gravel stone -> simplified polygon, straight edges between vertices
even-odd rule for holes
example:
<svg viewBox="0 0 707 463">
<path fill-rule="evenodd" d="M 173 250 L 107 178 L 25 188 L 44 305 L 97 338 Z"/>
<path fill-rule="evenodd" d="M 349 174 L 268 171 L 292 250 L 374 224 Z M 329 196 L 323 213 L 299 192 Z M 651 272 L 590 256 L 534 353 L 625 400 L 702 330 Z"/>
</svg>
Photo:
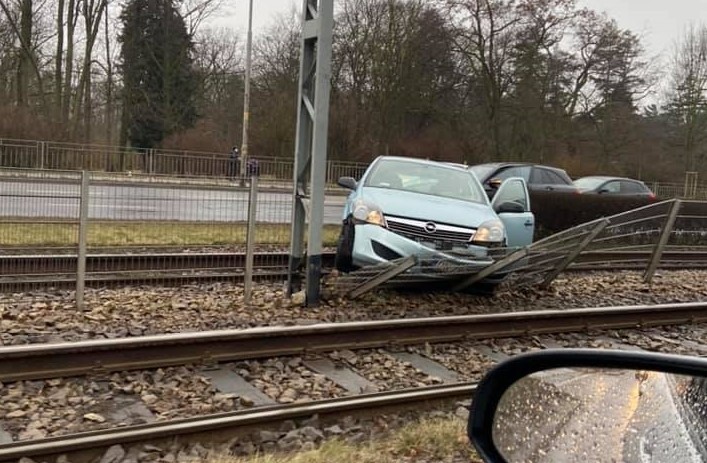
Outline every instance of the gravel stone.
<svg viewBox="0 0 707 463">
<path fill-rule="evenodd" d="M 101 458 L 100 463 L 118 463 L 122 461 L 126 454 L 124 448 L 120 445 L 112 445 Z"/>
<path fill-rule="evenodd" d="M 328 427 L 324 429 L 324 432 L 329 436 L 337 436 L 343 434 L 343 429 L 338 425 L 333 425 L 335 426 Z"/>
<path fill-rule="evenodd" d="M 257 439 L 259 443 L 275 442 L 280 438 L 281 434 L 281 433 L 264 430 L 263 431 L 259 431 L 257 435 L 258 437 Z"/>
<path fill-rule="evenodd" d="M 318 429 L 312 426 L 305 426 L 299 430 L 299 434 L 305 438 L 309 440 L 314 442 L 318 442 L 324 439 L 324 434 Z"/>
<path fill-rule="evenodd" d="M 353 302 L 333 293 L 318 308 L 302 307 L 286 298 L 281 285 L 256 285 L 253 291 L 253 305 L 259 309 L 254 310 L 244 302 L 244 288 L 239 284 L 215 283 L 174 287 L 151 287 L 135 286 L 116 289 L 88 289 L 86 295 L 86 311 L 77 312 L 71 291 L 34 291 L 25 293 L 0 295 L 0 346 L 44 342 L 73 341 L 143 335 L 266 326 L 287 326 L 320 322 L 339 322 L 492 313 L 515 311 L 658 303 L 707 301 L 707 287 L 703 283 L 707 277 L 706 270 L 683 270 L 658 273 L 650 285 L 643 282 L 641 272 L 632 271 L 568 273 L 555 280 L 549 288 L 502 289 L 493 297 L 453 293 L 412 293 L 388 291 L 374 291 Z M 344 359 L 354 365 L 357 352 Z"/>
<path fill-rule="evenodd" d="M 99 414 L 95 413 L 88 413 L 83 416 L 84 419 L 97 422 L 102 423 L 106 421 L 105 417 Z"/>
</svg>

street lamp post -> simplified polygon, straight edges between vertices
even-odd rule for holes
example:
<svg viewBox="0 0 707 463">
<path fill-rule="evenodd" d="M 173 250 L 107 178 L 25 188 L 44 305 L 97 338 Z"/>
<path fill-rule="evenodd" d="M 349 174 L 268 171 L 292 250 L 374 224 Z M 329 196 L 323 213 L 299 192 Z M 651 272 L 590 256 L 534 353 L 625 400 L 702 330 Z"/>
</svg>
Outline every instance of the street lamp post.
<svg viewBox="0 0 707 463">
<path fill-rule="evenodd" d="M 246 54 L 246 60 L 244 92 L 243 126 L 240 164 L 241 184 L 242 187 L 245 181 L 248 157 L 248 137 L 250 113 L 250 89 L 251 67 L 252 41 L 252 26 L 253 0 L 249 0 L 249 11 L 247 37 Z"/>
</svg>

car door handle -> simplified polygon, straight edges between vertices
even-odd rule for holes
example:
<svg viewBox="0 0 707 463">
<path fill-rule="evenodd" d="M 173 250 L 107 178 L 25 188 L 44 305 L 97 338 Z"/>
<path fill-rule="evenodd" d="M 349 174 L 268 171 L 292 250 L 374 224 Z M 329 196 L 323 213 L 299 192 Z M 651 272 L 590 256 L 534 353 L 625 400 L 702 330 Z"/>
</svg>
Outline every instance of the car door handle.
<svg viewBox="0 0 707 463">
<path fill-rule="evenodd" d="M 530 220 L 526 221 L 524 225 L 527 227 L 533 226 L 534 224 L 534 222 Z"/>
<path fill-rule="evenodd" d="M 547 186 L 546 189 L 548 191 L 554 191 L 554 188 L 551 186 Z"/>
</svg>

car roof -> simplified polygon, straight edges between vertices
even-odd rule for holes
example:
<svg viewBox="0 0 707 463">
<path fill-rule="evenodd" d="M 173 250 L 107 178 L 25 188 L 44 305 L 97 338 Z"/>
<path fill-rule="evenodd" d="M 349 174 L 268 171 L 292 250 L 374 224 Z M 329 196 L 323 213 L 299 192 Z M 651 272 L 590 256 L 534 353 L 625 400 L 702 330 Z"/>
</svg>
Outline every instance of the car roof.
<svg viewBox="0 0 707 463">
<path fill-rule="evenodd" d="M 644 183 L 643 181 L 635 179 L 625 177 L 607 176 L 603 176 L 600 175 L 596 176 L 585 176 L 580 178 L 580 179 L 589 178 L 601 180 L 605 181 L 616 180 L 631 181 L 633 182 Z"/>
<path fill-rule="evenodd" d="M 520 162 L 493 162 L 489 163 L 476 164 L 473 166 L 493 166 L 498 168 L 502 167 L 517 166 L 536 166 L 553 170 L 565 171 L 563 170 L 565 169 L 558 167 L 538 163 Z"/>
</svg>

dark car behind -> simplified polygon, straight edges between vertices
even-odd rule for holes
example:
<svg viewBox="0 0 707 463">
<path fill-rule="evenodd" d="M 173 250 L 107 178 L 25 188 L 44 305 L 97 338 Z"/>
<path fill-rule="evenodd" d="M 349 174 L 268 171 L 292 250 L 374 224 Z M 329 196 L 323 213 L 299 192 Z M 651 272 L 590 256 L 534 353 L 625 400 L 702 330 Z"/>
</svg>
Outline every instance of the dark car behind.
<svg viewBox="0 0 707 463">
<path fill-rule="evenodd" d="M 512 177 L 519 177 L 525 180 L 530 191 L 549 191 L 575 193 L 579 192 L 572 180 L 563 169 L 544 165 L 521 163 L 489 163 L 471 166 L 469 169 L 477 176 L 490 198 L 494 195 L 495 191 L 503 180 Z"/>
</svg>

